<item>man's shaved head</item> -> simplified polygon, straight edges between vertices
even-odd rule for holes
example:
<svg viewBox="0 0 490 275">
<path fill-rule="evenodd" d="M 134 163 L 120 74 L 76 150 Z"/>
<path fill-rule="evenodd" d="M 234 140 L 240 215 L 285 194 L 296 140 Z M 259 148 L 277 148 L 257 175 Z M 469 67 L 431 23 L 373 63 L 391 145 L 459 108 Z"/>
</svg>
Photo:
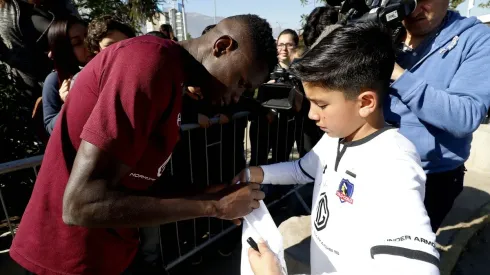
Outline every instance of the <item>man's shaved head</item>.
<svg viewBox="0 0 490 275">
<path fill-rule="evenodd" d="M 188 42 L 199 48 L 198 53 L 193 54 L 204 66 L 211 75 L 222 84 L 221 87 L 208 92 L 214 101 L 220 96 L 223 102 L 229 103 L 232 99 L 236 101 L 245 89 L 256 88 L 266 80 L 269 74 L 277 63 L 277 55 L 271 27 L 267 21 L 256 15 L 252 15 L 248 14 L 229 17 L 223 20 L 194 42 Z M 188 47 L 191 53 L 192 49 Z"/>
<path fill-rule="evenodd" d="M 274 38 L 273 37 L 273 33 L 269 23 L 265 20 L 256 15 L 247 14 L 249 15 L 240 15 L 229 17 L 224 20 L 224 23 L 228 21 L 242 25 L 234 30 L 245 32 L 243 35 L 250 40 L 255 56 L 258 60 L 265 60 L 271 72 L 278 63 L 277 56 L 277 51 Z"/>
</svg>

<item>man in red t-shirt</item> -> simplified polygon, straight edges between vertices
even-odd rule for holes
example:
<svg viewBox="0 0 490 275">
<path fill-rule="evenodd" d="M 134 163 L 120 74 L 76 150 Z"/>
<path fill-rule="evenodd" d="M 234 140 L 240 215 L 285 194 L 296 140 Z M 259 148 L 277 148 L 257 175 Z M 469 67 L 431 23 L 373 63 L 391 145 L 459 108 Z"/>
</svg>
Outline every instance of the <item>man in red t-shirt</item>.
<svg viewBox="0 0 490 275">
<path fill-rule="evenodd" d="M 11 257 L 27 270 L 36 274 L 121 274 L 130 264 L 138 248 L 138 227 L 151 226 L 200 217 L 214 217 L 231 220 L 242 217 L 259 206 L 258 201 L 265 197 L 257 184 L 231 186 L 217 193 L 161 198 L 134 195 L 135 191 L 147 189 L 162 173 L 179 138 L 182 86 L 201 87 L 190 91 L 201 92 L 203 97 L 217 103 L 235 101 L 246 88 L 255 88 L 263 82 L 276 62 L 274 41 L 269 23 L 255 15 L 232 16 L 222 21 L 209 33 L 195 40 L 185 41 L 180 44 L 152 36 L 142 36 L 117 43 L 98 54 L 81 72 L 63 108 L 47 147 L 42 166 L 29 202 L 10 251 Z"/>
</svg>

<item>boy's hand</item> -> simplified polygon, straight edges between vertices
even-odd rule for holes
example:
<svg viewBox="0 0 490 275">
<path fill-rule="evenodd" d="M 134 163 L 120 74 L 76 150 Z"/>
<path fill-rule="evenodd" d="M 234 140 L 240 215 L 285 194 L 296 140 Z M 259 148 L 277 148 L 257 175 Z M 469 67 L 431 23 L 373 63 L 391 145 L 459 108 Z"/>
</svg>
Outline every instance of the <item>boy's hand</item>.
<svg viewBox="0 0 490 275">
<path fill-rule="evenodd" d="M 249 260 L 252 270 L 255 275 L 281 275 L 281 268 L 280 263 L 276 255 L 271 251 L 267 245 L 263 240 L 259 240 L 258 244 L 259 252 L 255 251 L 253 248 L 249 248 L 248 253 Z"/>
<path fill-rule="evenodd" d="M 198 124 L 199 124 L 201 128 L 207 128 L 212 125 L 211 124 L 210 121 L 208 117 L 204 115 L 199 113 L 198 116 Z"/>
<path fill-rule="evenodd" d="M 240 181 L 242 183 L 256 183 L 260 184 L 263 182 L 264 174 L 264 173 L 261 167 L 257 166 L 252 166 L 242 170 L 241 172 L 232 179 L 232 184 L 235 184 Z"/>
</svg>

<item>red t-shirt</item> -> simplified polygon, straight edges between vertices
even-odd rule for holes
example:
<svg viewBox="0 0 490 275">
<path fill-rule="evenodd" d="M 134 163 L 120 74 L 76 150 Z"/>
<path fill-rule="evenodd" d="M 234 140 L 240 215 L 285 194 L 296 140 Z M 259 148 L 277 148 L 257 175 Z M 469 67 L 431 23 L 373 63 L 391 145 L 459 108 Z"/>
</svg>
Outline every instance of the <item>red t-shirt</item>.
<svg viewBox="0 0 490 275">
<path fill-rule="evenodd" d="M 64 192 L 77 151 L 82 139 L 99 147 L 132 168 L 131 172 L 122 180 L 122 184 L 131 189 L 146 189 L 160 176 L 179 137 L 182 84 L 184 76 L 181 59 L 182 50 L 177 43 L 151 36 L 142 36 L 121 42 L 101 52 L 81 71 L 62 110 L 47 147 L 43 162 L 33 192 L 10 250 L 11 257 L 26 269 L 39 275 L 52 274 L 121 274 L 130 264 L 138 248 L 138 233 L 136 229 L 92 229 L 76 226 L 67 226 L 62 219 L 62 202 Z"/>
</svg>

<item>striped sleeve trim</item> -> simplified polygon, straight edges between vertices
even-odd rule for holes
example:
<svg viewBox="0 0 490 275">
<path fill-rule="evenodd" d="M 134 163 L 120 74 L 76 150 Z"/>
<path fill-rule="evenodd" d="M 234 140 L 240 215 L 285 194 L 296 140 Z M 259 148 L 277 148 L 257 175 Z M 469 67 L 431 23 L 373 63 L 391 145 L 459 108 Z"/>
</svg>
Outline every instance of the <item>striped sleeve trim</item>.
<svg viewBox="0 0 490 275">
<path fill-rule="evenodd" d="M 439 265 L 439 259 L 433 255 L 423 251 L 394 246 L 381 245 L 379 246 L 375 246 L 371 248 L 371 258 L 374 259 L 374 256 L 381 254 L 399 256 L 407 258 L 426 262 L 435 265 L 437 268 Z"/>
<path fill-rule="evenodd" d="M 301 170 L 303 174 L 313 181 L 316 179 L 314 178 L 306 172 L 303 168 L 301 164 L 301 158 L 298 162 L 300 170 Z"/>
</svg>

